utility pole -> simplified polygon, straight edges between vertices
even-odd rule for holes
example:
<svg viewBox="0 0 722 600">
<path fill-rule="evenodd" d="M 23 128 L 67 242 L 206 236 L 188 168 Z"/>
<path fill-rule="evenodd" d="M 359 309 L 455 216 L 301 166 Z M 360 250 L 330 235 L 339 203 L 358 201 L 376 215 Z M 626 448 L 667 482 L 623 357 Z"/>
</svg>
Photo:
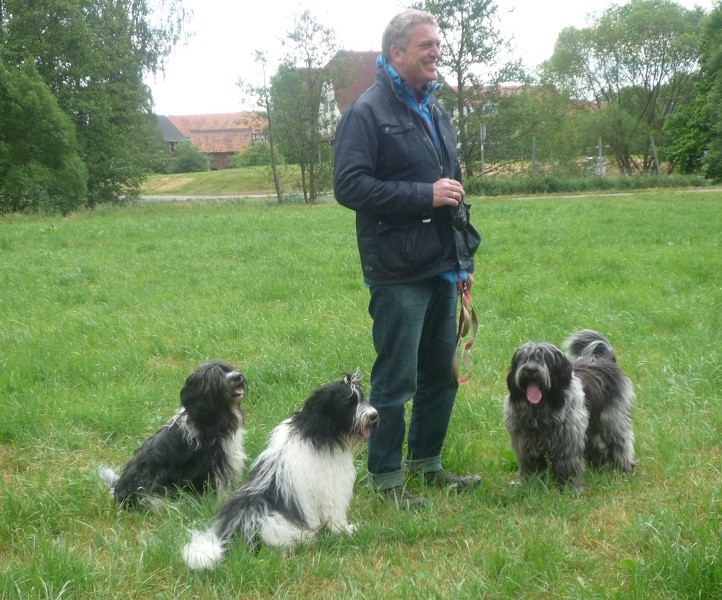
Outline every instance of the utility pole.
<svg viewBox="0 0 722 600">
<path fill-rule="evenodd" d="M 484 176 L 484 147 L 486 136 L 486 125 L 482 123 L 480 126 L 480 176 Z"/>
<path fill-rule="evenodd" d="M 532 135 L 532 177 L 537 177 L 537 168 L 536 145 L 536 135 Z"/>
</svg>

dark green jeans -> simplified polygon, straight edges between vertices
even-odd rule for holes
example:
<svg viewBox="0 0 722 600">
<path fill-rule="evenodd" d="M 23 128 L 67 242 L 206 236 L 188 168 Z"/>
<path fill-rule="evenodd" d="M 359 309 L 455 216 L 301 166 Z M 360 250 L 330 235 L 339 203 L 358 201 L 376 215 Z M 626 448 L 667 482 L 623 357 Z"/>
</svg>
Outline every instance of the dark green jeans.
<svg viewBox="0 0 722 600">
<path fill-rule="evenodd" d="M 459 384 L 451 371 L 456 345 L 456 312 L 457 286 L 440 278 L 431 279 L 409 284 L 371 286 L 369 312 L 373 320 L 373 341 L 377 356 L 371 374 L 370 404 L 379 411 L 380 423 L 372 432 L 368 446 L 369 486 L 380 489 L 403 485 L 402 454 L 406 429 L 405 404 L 413 398 L 408 437 L 408 471 L 422 473 L 441 469 L 441 454 Z"/>
</svg>

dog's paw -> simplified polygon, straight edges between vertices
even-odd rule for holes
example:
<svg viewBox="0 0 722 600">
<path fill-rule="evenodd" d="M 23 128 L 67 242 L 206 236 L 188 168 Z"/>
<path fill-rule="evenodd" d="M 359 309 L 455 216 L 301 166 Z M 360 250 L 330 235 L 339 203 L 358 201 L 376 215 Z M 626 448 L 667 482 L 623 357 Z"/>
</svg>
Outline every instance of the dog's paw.
<svg viewBox="0 0 722 600">
<path fill-rule="evenodd" d="M 339 534 L 343 534 L 352 535 L 356 531 L 356 527 L 354 524 L 342 522 L 332 522 L 328 524 L 329 530 L 333 533 Z"/>
<path fill-rule="evenodd" d="M 518 479 L 514 479 L 509 482 L 509 485 L 513 487 L 517 487 L 522 486 L 524 482 L 522 480 Z"/>
<path fill-rule="evenodd" d="M 632 459 L 626 467 L 626 468 L 621 469 L 624 474 L 629 474 L 633 473 L 639 464 L 639 460 L 635 458 L 636 459 Z"/>
</svg>

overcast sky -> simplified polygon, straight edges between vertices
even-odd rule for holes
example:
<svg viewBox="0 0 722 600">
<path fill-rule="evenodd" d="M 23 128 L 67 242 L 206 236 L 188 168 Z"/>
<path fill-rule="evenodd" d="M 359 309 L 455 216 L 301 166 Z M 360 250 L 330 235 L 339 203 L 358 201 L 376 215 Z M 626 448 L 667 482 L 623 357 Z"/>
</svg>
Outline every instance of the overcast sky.
<svg viewBox="0 0 722 600">
<path fill-rule="evenodd" d="M 363 0 L 357 3 L 348 3 L 341 0 L 244 0 L 184 0 L 184 5 L 193 10 L 194 16 L 188 27 L 193 33 L 187 44 L 178 46 L 168 61 L 165 74 L 147 81 L 153 92 L 156 113 L 168 115 L 198 114 L 232 112 L 250 109 L 243 102 L 237 83 L 239 79 L 261 84 L 259 68 L 253 59 L 256 50 L 266 51 L 271 59 L 281 56 L 280 41 L 293 29 L 295 18 L 308 9 L 316 20 L 334 31 L 338 48 L 348 50 L 380 50 L 382 32 L 391 17 L 411 3 L 397 0 Z M 551 56 L 557 35 L 566 26 L 584 27 L 589 14 L 596 14 L 615 4 L 627 4 L 621 0 L 496 0 L 501 28 L 505 36 L 512 38 L 517 57 L 522 59 L 528 68 L 532 68 Z M 716 0 L 676 0 L 680 4 L 689 8 L 700 6 L 709 12 Z"/>
</svg>

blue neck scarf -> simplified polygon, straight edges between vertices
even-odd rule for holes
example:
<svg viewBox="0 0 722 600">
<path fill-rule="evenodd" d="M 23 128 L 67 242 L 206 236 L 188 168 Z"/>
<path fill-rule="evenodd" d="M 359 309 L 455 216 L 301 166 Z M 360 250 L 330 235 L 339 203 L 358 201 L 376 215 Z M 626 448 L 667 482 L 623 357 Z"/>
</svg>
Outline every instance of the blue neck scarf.
<svg viewBox="0 0 722 600">
<path fill-rule="evenodd" d="M 399 74 L 392 65 L 388 63 L 381 53 L 377 58 L 377 67 L 384 68 L 389 75 L 397 95 L 402 98 L 410 109 L 421 117 L 427 131 L 431 137 L 439 154 L 441 150 L 437 131 L 432 119 L 429 104 L 433 93 L 441 87 L 441 83 L 435 82 L 428 83 L 420 90 L 413 90 Z"/>
</svg>

